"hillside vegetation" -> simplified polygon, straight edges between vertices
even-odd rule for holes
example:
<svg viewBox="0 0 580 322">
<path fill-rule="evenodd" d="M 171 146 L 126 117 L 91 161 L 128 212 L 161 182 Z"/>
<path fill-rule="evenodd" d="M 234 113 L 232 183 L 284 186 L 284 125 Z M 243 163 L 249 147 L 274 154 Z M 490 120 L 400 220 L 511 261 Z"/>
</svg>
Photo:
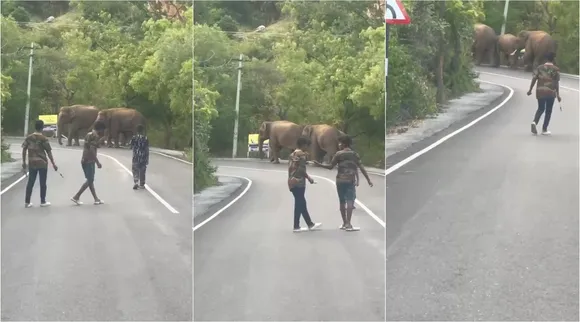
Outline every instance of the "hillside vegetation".
<svg viewBox="0 0 580 322">
<path fill-rule="evenodd" d="M 196 166 L 195 170 L 197 189 L 213 182 L 212 170 L 208 162 L 209 155 L 231 155 L 238 56 L 245 54 L 240 103 L 240 147 L 246 147 L 247 133 L 257 133 L 260 121 L 286 119 L 301 124 L 327 123 L 355 136 L 355 145 L 367 166 L 384 167 L 384 142 L 385 124 L 390 128 L 436 113 L 438 109 L 437 103 L 476 89 L 470 54 L 473 25 L 483 14 L 483 2 L 441 1 L 414 1 L 405 3 L 414 22 L 409 26 L 393 27 L 390 45 L 389 84 L 389 102 L 385 115 L 384 86 L 384 12 L 379 1 L 310 2 L 306 1 L 222 2 L 195 2 L 194 9 L 194 56 L 196 104 L 195 111 Z M 264 32 L 254 31 L 261 25 L 267 26 Z"/>
<path fill-rule="evenodd" d="M 511 1 L 509 4 L 508 16 L 506 22 L 506 28 L 505 32 L 516 35 L 523 30 L 540 30 L 548 32 L 558 43 L 558 49 L 556 61 L 558 65 L 563 72 L 577 75 L 579 72 L 579 27 L 580 1 L 537 0 L 539 1 Z M 488 25 L 494 29 L 499 36 L 502 24 L 504 20 L 503 15 L 505 1 L 484 1 L 484 8 L 485 17 L 480 22 Z"/>
<path fill-rule="evenodd" d="M 125 106 L 138 109 L 148 120 L 148 134 L 153 144 L 160 147 L 184 150 L 190 146 L 192 123 L 192 8 L 185 3 L 181 8 L 184 19 L 168 19 L 162 11 L 149 10 L 147 2 L 139 1 L 2 1 L 2 128 L 6 133 L 22 135 L 26 101 L 29 47 L 32 41 L 35 45 L 31 91 L 30 127 L 39 114 L 56 114 L 61 106 L 83 104 L 106 108 Z M 53 22 L 45 22 L 50 15 L 56 18 Z"/>
</svg>

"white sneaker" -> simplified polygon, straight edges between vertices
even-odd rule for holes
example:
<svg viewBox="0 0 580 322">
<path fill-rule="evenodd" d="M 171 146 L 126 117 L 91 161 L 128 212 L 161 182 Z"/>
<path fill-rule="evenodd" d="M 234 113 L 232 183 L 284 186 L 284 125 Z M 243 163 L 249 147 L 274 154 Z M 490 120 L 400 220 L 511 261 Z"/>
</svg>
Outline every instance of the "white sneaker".
<svg viewBox="0 0 580 322">
<path fill-rule="evenodd" d="M 104 201 L 99 199 L 100 200 L 94 201 L 94 205 L 99 205 L 104 204 Z"/>
<path fill-rule="evenodd" d="M 322 224 L 320 223 L 315 223 L 310 227 L 307 228 L 310 230 L 315 230 L 319 228 Z"/>
<path fill-rule="evenodd" d="M 40 206 L 43 207 L 47 207 L 51 206 L 51 203 L 49 202 L 44 202 L 46 203 L 41 203 Z"/>
<path fill-rule="evenodd" d="M 531 131 L 533 134 L 537 134 L 537 126 L 535 122 L 532 122 L 531 125 Z"/>
<path fill-rule="evenodd" d="M 27 203 L 26 205 L 25 203 L 25 208 L 29 208 L 33 207 L 33 204 L 31 203 Z"/>
<path fill-rule="evenodd" d="M 83 202 L 79 200 L 75 200 L 72 196 L 71 198 L 71 202 L 72 200 L 75 204 L 80 205 L 84 204 L 83 203 Z"/>
<path fill-rule="evenodd" d="M 542 135 L 551 135 L 551 132 L 549 131 L 544 131 L 543 130 Z"/>
</svg>

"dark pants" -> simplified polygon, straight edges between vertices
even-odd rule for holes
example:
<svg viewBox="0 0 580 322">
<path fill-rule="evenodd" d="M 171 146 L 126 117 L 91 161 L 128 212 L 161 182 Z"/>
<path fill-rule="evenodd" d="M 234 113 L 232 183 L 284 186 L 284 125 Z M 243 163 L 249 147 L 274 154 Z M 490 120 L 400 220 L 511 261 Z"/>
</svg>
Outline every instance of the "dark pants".
<svg viewBox="0 0 580 322">
<path fill-rule="evenodd" d="M 313 223 L 310 217 L 308 212 L 307 207 L 305 196 L 305 187 L 295 187 L 290 190 L 293 195 L 295 200 L 294 209 L 294 229 L 300 229 L 300 218 L 302 214 L 306 223 L 309 227 L 313 225 Z"/>
<path fill-rule="evenodd" d="M 548 97 L 550 98 L 542 98 L 538 99 L 538 108 L 535 114 L 534 119 L 534 123 L 538 124 L 541 116 L 545 112 L 544 120 L 542 129 L 544 130 L 542 131 L 547 131 L 550 121 L 554 103 L 556 98 L 552 97 Z"/>
<path fill-rule="evenodd" d="M 94 182 L 95 170 L 95 163 L 93 162 L 89 163 L 82 163 L 81 165 L 87 181 L 90 184 Z"/>
<path fill-rule="evenodd" d="M 28 172 L 28 182 L 26 188 L 25 203 L 30 203 L 32 192 L 37 176 L 39 176 L 40 186 L 40 195 L 41 203 L 46 203 L 46 198 L 47 186 L 46 184 L 47 180 L 47 176 L 48 168 L 38 168 L 36 169 L 30 168 Z"/>
<path fill-rule="evenodd" d="M 136 184 L 140 182 L 140 185 L 143 186 L 145 185 L 146 173 L 147 164 L 132 163 L 132 171 L 134 183 Z"/>
</svg>

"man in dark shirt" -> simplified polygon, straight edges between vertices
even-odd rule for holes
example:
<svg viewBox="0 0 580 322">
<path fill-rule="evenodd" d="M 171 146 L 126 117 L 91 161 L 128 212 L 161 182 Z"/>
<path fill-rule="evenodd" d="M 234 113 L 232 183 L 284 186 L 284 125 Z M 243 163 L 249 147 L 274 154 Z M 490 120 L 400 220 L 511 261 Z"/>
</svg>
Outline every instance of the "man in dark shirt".
<svg viewBox="0 0 580 322">
<path fill-rule="evenodd" d="M 59 170 L 54 161 L 49 140 L 42 133 L 44 126 L 44 122 L 38 119 L 35 123 L 35 132 L 27 136 L 22 145 L 22 167 L 25 172 L 27 168 L 26 160 L 28 155 L 28 182 L 26 187 L 25 202 L 25 207 L 28 208 L 33 207 L 30 201 L 32 192 L 37 176 L 39 177 L 40 185 L 40 195 L 41 201 L 40 206 L 43 207 L 50 206 L 50 202 L 46 202 L 46 197 L 47 187 L 46 183 L 47 179 L 48 165 L 47 154 L 55 171 Z"/>
<path fill-rule="evenodd" d="M 352 212 L 354 208 L 354 201 L 356 197 L 355 188 L 355 184 L 357 173 L 357 169 L 360 169 L 371 188 L 373 185 L 364 167 L 361 162 L 358 154 L 349 147 L 352 145 L 352 139 L 348 136 L 342 136 L 338 138 L 340 150 L 334 155 L 330 164 L 326 165 L 313 161 L 317 165 L 330 170 L 338 165 L 338 169 L 336 179 L 336 186 L 339 199 L 339 207 L 343 221 L 343 224 L 340 229 L 351 231 L 355 230 L 351 224 Z"/>
<path fill-rule="evenodd" d="M 300 137 L 297 142 L 297 149 L 294 150 L 289 157 L 288 182 L 289 189 L 292 193 L 295 201 L 294 206 L 294 232 L 298 232 L 302 231 L 300 227 L 300 217 L 302 215 L 307 225 L 309 230 L 313 230 L 321 226 L 321 223 L 315 223 L 312 221 L 308 211 L 305 197 L 306 181 L 307 179 L 312 185 L 315 181 L 307 174 L 306 167 L 307 155 L 305 151 L 307 150 L 309 143 L 309 139 L 305 137 Z"/>
<path fill-rule="evenodd" d="M 100 121 L 97 121 L 94 126 L 93 130 L 86 135 L 83 148 L 83 152 L 81 162 L 81 166 L 85 175 L 86 180 L 77 193 L 70 199 L 78 205 L 81 205 L 80 197 L 85 190 L 89 188 L 94 199 L 94 204 L 99 205 L 105 203 L 100 199 L 98 198 L 94 187 L 95 165 L 100 169 L 102 166 L 97 156 L 97 150 L 99 146 L 99 142 L 104 133 L 106 127 L 104 123 Z"/>
<path fill-rule="evenodd" d="M 134 183 L 133 189 L 143 188 L 145 187 L 146 169 L 148 164 L 149 158 L 149 142 L 147 137 L 144 133 L 144 126 L 140 124 L 137 127 L 137 134 L 132 137 L 130 144 L 133 152 L 132 163 L 132 171 L 133 175 Z"/>
<path fill-rule="evenodd" d="M 552 133 L 548 129 L 549 124 L 555 99 L 556 97 L 560 103 L 561 102 L 561 98 L 559 94 L 559 88 L 560 72 L 558 67 L 554 65 L 555 53 L 550 52 L 545 57 L 547 62 L 545 64 L 538 66 L 534 73 L 529 90 L 527 93 L 528 97 L 532 94 L 532 90 L 537 81 L 536 96 L 538 103 L 538 108 L 535 114 L 534 119 L 531 125 L 531 130 L 534 135 L 537 134 L 537 125 L 543 113 L 545 112 L 542 130 L 542 135 L 549 135 Z"/>
</svg>

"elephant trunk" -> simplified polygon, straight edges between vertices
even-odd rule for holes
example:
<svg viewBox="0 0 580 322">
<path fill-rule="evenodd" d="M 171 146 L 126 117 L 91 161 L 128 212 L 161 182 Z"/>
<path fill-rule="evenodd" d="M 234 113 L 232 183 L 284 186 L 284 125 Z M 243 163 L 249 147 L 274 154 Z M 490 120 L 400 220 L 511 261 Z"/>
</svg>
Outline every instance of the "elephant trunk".
<svg viewBox="0 0 580 322">
<path fill-rule="evenodd" d="M 258 143 L 259 156 L 262 161 L 263 158 L 263 142 L 266 140 L 263 137 L 259 136 Z"/>
<path fill-rule="evenodd" d="M 62 131 L 63 123 L 62 119 L 59 114 L 57 122 L 57 140 L 59 145 L 62 145 Z"/>
</svg>

